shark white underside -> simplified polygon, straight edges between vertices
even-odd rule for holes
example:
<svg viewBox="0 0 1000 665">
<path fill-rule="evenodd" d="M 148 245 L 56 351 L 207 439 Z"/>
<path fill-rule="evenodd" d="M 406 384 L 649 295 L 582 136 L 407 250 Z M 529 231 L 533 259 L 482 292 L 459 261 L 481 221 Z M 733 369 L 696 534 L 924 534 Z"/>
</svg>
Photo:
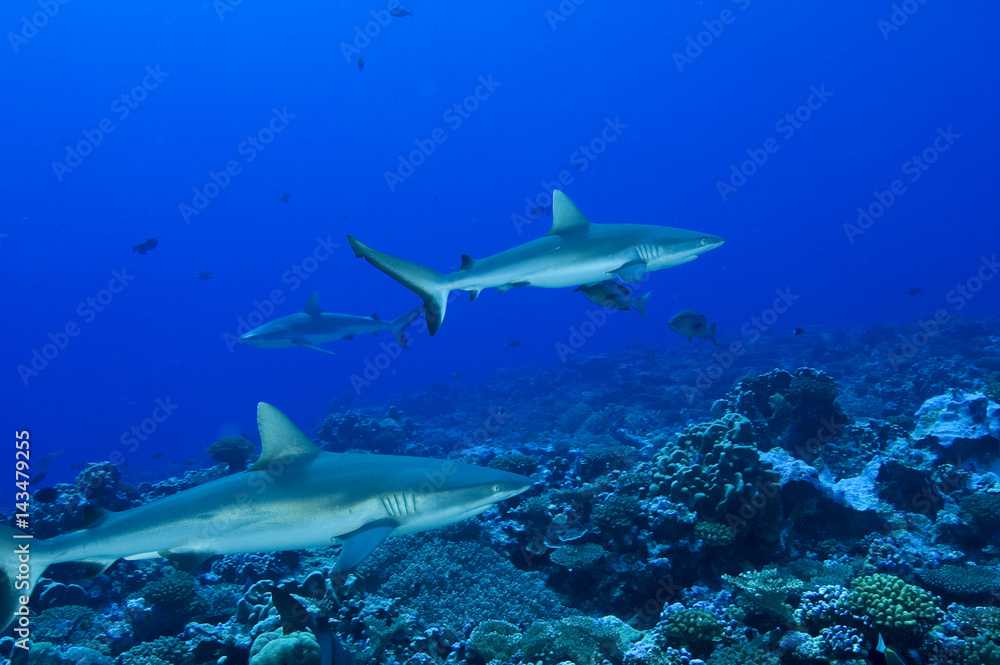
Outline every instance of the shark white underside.
<svg viewBox="0 0 1000 665">
<path fill-rule="evenodd" d="M 553 194 L 553 226 L 545 236 L 482 259 L 475 260 L 463 254 L 461 267 L 455 272 L 444 274 L 425 266 L 377 251 L 351 236 L 349 241 L 356 254 L 418 294 L 423 300 L 430 335 L 436 333 L 444 319 L 448 293 L 453 290 L 469 291 L 473 300 L 483 288 L 497 287 L 502 292 L 513 287 L 561 288 L 595 284 L 613 276 L 629 284 L 638 281 L 646 272 L 668 268 L 692 261 L 700 255 L 723 244 L 724 240 L 716 236 L 677 228 L 637 224 L 591 224 L 566 195 L 557 189 Z"/>
<path fill-rule="evenodd" d="M 416 457 L 331 453 L 321 451 L 279 411 L 266 403 L 258 404 L 258 421 L 262 442 L 262 455 L 247 472 L 229 476 L 117 514 L 102 511 L 83 529 L 46 540 L 29 540 L 31 569 L 22 589 L 17 576 L 19 562 L 14 547 L 26 541 L 15 539 L 15 530 L 0 526 L 0 569 L 0 621 L 5 627 L 12 618 L 18 597 L 28 594 L 41 573 L 51 564 L 72 561 L 90 563 L 95 574 L 119 559 L 163 557 L 189 568 L 214 555 L 313 548 L 343 543 L 335 570 L 348 570 L 358 563 L 386 538 L 437 528 L 474 516 L 498 502 L 525 492 L 532 484 L 530 477 L 451 461 Z"/>
</svg>

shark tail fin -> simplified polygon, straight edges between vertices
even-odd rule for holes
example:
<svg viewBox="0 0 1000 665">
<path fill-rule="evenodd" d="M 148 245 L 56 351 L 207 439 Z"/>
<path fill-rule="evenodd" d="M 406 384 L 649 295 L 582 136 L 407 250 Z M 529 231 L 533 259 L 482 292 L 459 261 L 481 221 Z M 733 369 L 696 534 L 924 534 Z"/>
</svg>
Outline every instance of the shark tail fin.
<svg viewBox="0 0 1000 665">
<path fill-rule="evenodd" d="M 43 541 L 26 537 L 24 533 L 5 525 L 0 525 L 0 631 L 4 630 L 16 619 L 15 635 L 23 636 L 27 636 L 28 612 L 26 603 L 21 602 L 22 598 L 30 596 L 37 580 L 52 561 L 53 557 L 47 544 Z M 28 568 L 27 576 L 23 572 L 23 568 Z"/>
<path fill-rule="evenodd" d="M 362 258 L 423 298 L 425 315 L 430 335 L 435 335 L 444 320 L 448 295 L 451 291 L 450 282 L 447 276 L 431 268 L 374 250 L 348 234 L 348 240 L 357 257 Z"/>
<path fill-rule="evenodd" d="M 403 348 L 408 348 L 410 340 L 406 333 L 406 329 L 410 325 L 423 313 L 424 305 L 419 305 L 413 309 L 394 319 L 391 323 L 391 329 L 396 339 Z"/>
<path fill-rule="evenodd" d="M 643 319 L 646 319 L 646 308 L 648 299 L 652 292 L 648 292 L 640 297 L 632 300 L 631 305 L 639 312 Z"/>
<path fill-rule="evenodd" d="M 719 345 L 715 337 L 716 327 L 717 324 L 713 322 L 710 328 L 708 338 L 713 342 L 715 346 L 719 346 Z"/>
</svg>

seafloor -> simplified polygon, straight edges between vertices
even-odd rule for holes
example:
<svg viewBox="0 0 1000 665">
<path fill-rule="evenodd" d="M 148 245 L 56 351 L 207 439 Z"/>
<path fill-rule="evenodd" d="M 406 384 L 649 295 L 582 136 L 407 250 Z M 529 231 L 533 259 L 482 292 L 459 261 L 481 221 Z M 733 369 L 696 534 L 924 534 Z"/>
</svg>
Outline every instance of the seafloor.
<svg viewBox="0 0 1000 665">
<path fill-rule="evenodd" d="M 319 663 L 312 633 L 282 634 L 264 580 L 296 594 L 316 615 L 332 620 L 354 663 L 736 664 L 853 664 L 872 663 L 878 634 L 909 664 L 1000 664 L 1000 540 L 1000 320 L 956 320 L 926 336 L 917 324 L 849 329 L 814 328 L 741 340 L 746 351 L 737 358 L 701 339 L 663 350 L 637 346 L 597 358 L 578 352 L 556 367 L 500 371 L 478 385 L 457 379 L 372 406 L 344 396 L 333 401 L 317 435 L 324 449 L 446 457 L 532 475 L 534 488 L 472 520 L 425 534 L 389 539 L 350 576 L 330 576 L 336 549 L 215 557 L 190 576 L 163 562 L 117 562 L 105 574 L 84 582 L 79 564 L 54 565 L 36 588 L 30 662 L 138 665 L 265 665 Z M 247 442 L 232 436 L 211 448 L 218 465 L 155 484 L 128 485 L 110 463 L 92 464 L 71 483 L 57 485 L 58 500 L 35 506 L 36 536 L 47 537 L 79 526 L 87 503 L 118 511 L 246 468 Z M 1 663 L 16 650 L 10 637 L 0 640 Z"/>
</svg>

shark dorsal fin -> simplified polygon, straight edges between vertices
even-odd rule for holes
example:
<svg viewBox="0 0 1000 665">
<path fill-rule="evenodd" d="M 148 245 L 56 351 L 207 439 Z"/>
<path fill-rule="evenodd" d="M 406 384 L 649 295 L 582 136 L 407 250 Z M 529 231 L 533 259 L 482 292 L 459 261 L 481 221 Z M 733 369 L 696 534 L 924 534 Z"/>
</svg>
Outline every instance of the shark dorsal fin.
<svg viewBox="0 0 1000 665">
<path fill-rule="evenodd" d="M 320 308 L 318 300 L 318 292 L 313 292 L 307 301 L 307 302 L 303 308 L 303 312 L 312 316 L 317 316 L 323 313 Z"/>
<path fill-rule="evenodd" d="M 554 190 L 552 194 L 553 200 L 553 216 L 554 220 L 551 228 L 546 235 L 555 235 L 589 229 L 590 222 L 583 215 L 571 200 L 561 190 Z"/>
<path fill-rule="evenodd" d="M 471 268 L 475 262 L 473 258 L 466 254 L 462 254 L 462 262 L 459 270 L 465 270 Z"/>
<path fill-rule="evenodd" d="M 261 402 L 258 405 L 258 425 L 262 443 L 262 452 L 258 460 L 249 468 L 247 472 L 265 469 L 272 463 L 279 460 L 284 463 L 288 463 L 298 458 L 311 458 L 319 453 L 320 449 L 314 444 L 280 411 L 267 403 Z"/>
</svg>

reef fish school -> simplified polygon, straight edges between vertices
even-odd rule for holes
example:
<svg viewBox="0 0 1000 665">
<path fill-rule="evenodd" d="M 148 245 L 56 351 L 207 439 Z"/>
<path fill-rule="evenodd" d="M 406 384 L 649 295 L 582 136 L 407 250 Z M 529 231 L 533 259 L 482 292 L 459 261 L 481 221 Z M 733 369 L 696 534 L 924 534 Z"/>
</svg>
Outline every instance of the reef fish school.
<svg viewBox="0 0 1000 665">
<path fill-rule="evenodd" d="M 237 159 L 233 159 L 228 161 L 220 172 L 209 171 L 207 180 L 203 186 L 193 188 L 191 203 L 179 203 L 178 209 L 185 223 L 190 223 L 191 218 L 199 214 L 231 183 L 233 178 L 242 173 L 242 167 Z M 245 158 L 247 165 L 254 160 L 297 115 L 288 112 L 286 106 L 281 109 L 273 108 L 271 117 L 266 125 L 253 134 L 247 136 L 237 147 L 237 153 Z"/>
<path fill-rule="evenodd" d="M 62 182 L 65 175 L 72 173 L 74 169 L 82 164 L 84 158 L 93 153 L 96 147 L 100 145 L 106 136 L 114 131 L 116 127 L 111 118 L 105 117 L 98 122 L 96 128 L 82 130 L 83 139 L 74 144 L 66 142 L 66 153 L 63 161 L 53 161 L 51 166 L 58 181 Z M 146 74 L 138 85 L 116 98 L 110 105 L 110 111 L 116 115 L 120 121 L 124 121 L 137 106 L 145 101 L 149 92 L 155 90 L 164 79 L 169 76 L 169 72 L 163 72 L 158 64 L 155 68 L 149 66 L 145 67 Z"/>
</svg>

